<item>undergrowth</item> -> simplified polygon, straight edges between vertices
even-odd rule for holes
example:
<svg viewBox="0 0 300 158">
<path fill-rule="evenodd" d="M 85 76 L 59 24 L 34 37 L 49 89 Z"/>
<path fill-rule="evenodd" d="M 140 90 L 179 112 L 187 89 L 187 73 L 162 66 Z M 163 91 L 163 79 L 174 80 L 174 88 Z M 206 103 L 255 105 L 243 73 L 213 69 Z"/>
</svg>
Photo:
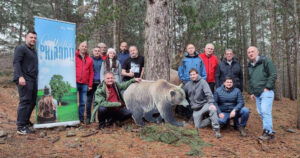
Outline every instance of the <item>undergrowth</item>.
<svg viewBox="0 0 300 158">
<path fill-rule="evenodd" d="M 189 129 L 182 127 L 178 127 L 167 124 L 163 124 L 161 125 L 153 125 L 147 126 L 141 129 L 139 133 L 139 134 L 142 139 L 148 141 L 157 141 L 177 146 L 184 144 L 189 145 L 191 149 L 190 151 L 186 153 L 186 155 L 193 156 L 198 156 L 202 155 L 201 147 L 202 149 L 202 147 L 210 145 L 202 140 L 198 135 L 196 130 L 194 129 Z"/>
</svg>

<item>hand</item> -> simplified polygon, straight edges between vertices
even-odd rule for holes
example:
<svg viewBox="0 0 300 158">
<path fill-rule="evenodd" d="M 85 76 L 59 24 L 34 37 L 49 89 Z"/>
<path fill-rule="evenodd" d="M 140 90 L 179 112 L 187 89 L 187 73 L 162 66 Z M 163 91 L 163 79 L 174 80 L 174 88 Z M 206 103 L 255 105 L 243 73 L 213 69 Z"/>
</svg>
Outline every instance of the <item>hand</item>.
<svg viewBox="0 0 300 158">
<path fill-rule="evenodd" d="M 19 77 L 19 82 L 18 80 L 19 84 L 19 85 L 24 86 L 26 85 L 26 81 L 25 81 L 24 77 Z"/>
<path fill-rule="evenodd" d="M 249 96 L 251 97 L 250 98 L 253 100 L 255 100 L 255 95 L 253 94 Z"/>
<path fill-rule="evenodd" d="M 222 113 L 221 113 L 218 115 L 220 116 L 218 117 L 223 119 L 225 115 Z"/>
<path fill-rule="evenodd" d="M 134 77 L 134 73 L 133 72 L 129 72 L 128 74 L 127 72 L 127 76 L 132 77 Z"/>
<path fill-rule="evenodd" d="M 88 87 L 88 91 L 92 90 L 92 87 Z"/>
<path fill-rule="evenodd" d="M 140 78 L 135 78 L 136 83 L 137 82 L 141 82 L 143 80 Z"/>
<path fill-rule="evenodd" d="M 266 92 L 270 90 L 268 88 L 264 88 L 264 92 Z"/>
<path fill-rule="evenodd" d="M 209 110 L 217 110 L 215 106 L 212 104 L 209 106 Z"/>
<path fill-rule="evenodd" d="M 236 114 L 235 110 L 232 110 L 230 114 L 230 118 L 234 118 Z"/>
</svg>

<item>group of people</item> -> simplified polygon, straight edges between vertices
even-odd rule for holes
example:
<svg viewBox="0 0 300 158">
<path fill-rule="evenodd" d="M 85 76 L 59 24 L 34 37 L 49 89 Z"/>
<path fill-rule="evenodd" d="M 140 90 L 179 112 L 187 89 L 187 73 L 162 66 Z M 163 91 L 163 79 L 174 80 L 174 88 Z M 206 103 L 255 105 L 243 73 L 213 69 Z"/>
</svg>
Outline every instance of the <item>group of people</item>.
<svg viewBox="0 0 300 158">
<path fill-rule="evenodd" d="M 235 129 L 239 130 L 241 136 L 247 136 L 245 129 L 249 116 L 249 109 L 244 106 L 244 101 L 242 93 L 243 89 L 243 77 L 242 68 L 238 61 L 234 56 L 232 49 L 226 49 L 225 51 L 224 58 L 220 63 L 214 53 L 214 45 L 210 43 L 206 44 L 206 45 L 203 53 L 198 53 L 193 44 L 187 44 L 185 56 L 182 60 L 181 64 L 178 69 L 178 74 L 180 79 L 184 84 L 183 90 L 184 88 L 190 104 L 190 108 L 185 108 L 184 114 L 189 116 L 191 114 L 196 128 L 198 129 L 211 124 L 217 138 L 221 138 L 220 127 L 226 127 L 232 118 L 233 124 Z M 257 110 L 262 119 L 263 127 L 263 134 L 258 138 L 262 140 L 269 140 L 274 138 L 274 133 L 272 119 L 272 106 L 274 98 L 274 88 L 276 77 L 276 70 L 274 65 L 271 60 L 264 56 L 260 56 L 258 49 L 254 46 L 250 46 L 247 50 L 247 54 L 249 61 L 248 65 L 249 87 L 249 91 L 251 98 L 256 100 Z"/>
<path fill-rule="evenodd" d="M 93 101 L 96 100 L 95 103 L 96 105 L 98 99 L 96 99 L 97 95 L 94 95 L 98 87 L 99 90 L 101 86 L 108 86 L 105 88 L 109 90 L 109 84 L 107 80 L 107 76 L 112 75 L 114 82 L 120 83 L 123 81 L 129 81 L 134 78 L 142 78 L 144 71 L 144 57 L 138 54 L 138 50 L 136 46 L 130 46 L 128 50 L 127 42 L 122 42 L 120 45 L 120 52 L 117 54 L 115 49 L 111 48 L 107 48 L 106 44 L 100 43 L 92 50 L 93 52 L 91 57 L 88 53 L 87 42 L 80 43 L 76 52 L 76 77 L 77 89 L 79 93 L 79 119 L 81 123 L 90 124 L 91 120 L 91 109 Z M 118 100 L 117 95 L 113 93 L 114 96 L 108 96 L 106 100 L 110 100 L 112 98 L 112 102 Z M 102 109 L 99 113 L 103 113 L 103 109 L 104 108 L 99 108 L 100 111 Z M 86 108 L 86 118 L 84 118 L 84 112 Z M 108 75 L 107 72 L 111 72 Z M 103 117 L 106 113 L 102 115 Z"/>
<path fill-rule="evenodd" d="M 245 128 L 249 115 L 249 109 L 244 106 L 244 101 L 242 93 L 243 87 L 243 77 L 242 68 L 231 49 L 227 49 L 224 54 L 224 58 L 220 63 L 214 52 L 214 45 L 210 43 L 206 45 L 203 53 L 198 53 L 194 45 L 190 44 L 187 45 L 185 55 L 178 69 L 178 75 L 183 84 L 190 107 L 186 110 L 190 112 L 197 130 L 211 124 L 215 132 L 217 138 L 221 138 L 220 127 L 228 125 L 230 119 L 233 119 L 234 127 L 239 130 L 242 136 L 246 136 Z M 87 42 L 82 42 L 75 53 L 76 69 L 76 82 L 79 95 L 79 122 L 88 124 L 92 121 L 94 117 L 91 112 L 93 102 L 95 106 L 93 114 L 98 111 L 99 128 L 103 128 L 107 125 L 119 120 L 123 120 L 130 117 L 130 112 L 125 108 L 125 104 L 122 95 L 122 90 L 125 90 L 131 83 L 140 82 L 144 74 L 144 57 L 139 55 L 137 47 L 133 46 L 128 47 L 126 42 L 120 43 L 120 52 L 117 53 L 115 49 L 109 48 L 103 43 L 99 43 L 96 47 L 92 49 L 92 55 L 88 55 L 88 49 Z M 14 69 L 14 82 L 17 84 L 20 100 L 18 108 L 17 127 L 17 133 L 22 134 L 26 134 L 34 132 L 28 127 L 33 126 L 29 119 L 36 103 L 37 85 L 38 61 L 35 46 L 37 35 L 34 31 L 29 31 L 25 37 L 25 44 L 18 46 L 15 50 L 13 63 Z M 276 70 L 271 60 L 263 56 L 260 56 L 257 47 L 250 46 L 247 51 L 249 62 L 248 67 L 250 92 L 251 98 L 256 99 L 257 110 L 262 119 L 263 125 L 263 135 L 258 138 L 268 140 L 274 138 L 274 132 L 272 126 L 272 106 L 274 98 L 274 85 L 276 78 Z"/>
</svg>

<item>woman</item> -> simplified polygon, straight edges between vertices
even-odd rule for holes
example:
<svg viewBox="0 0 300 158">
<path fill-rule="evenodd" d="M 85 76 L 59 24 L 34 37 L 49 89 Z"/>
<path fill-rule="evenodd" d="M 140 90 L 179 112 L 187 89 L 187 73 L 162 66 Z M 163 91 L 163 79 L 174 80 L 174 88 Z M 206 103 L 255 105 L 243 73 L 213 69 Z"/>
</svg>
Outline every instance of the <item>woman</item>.
<svg viewBox="0 0 300 158">
<path fill-rule="evenodd" d="M 105 72 L 112 72 L 114 75 L 116 83 L 117 82 L 121 82 L 122 80 L 121 75 L 122 67 L 120 63 L 117 59 L 116 53 L 115 49 L 111 48 L 109 48 L 107 52 L 107 54 L 108 58 L 103 62 L 102 63 L 100 74 L 100 78 L 101 82 L 104 80 L 104 76 Z"/>
</svg>

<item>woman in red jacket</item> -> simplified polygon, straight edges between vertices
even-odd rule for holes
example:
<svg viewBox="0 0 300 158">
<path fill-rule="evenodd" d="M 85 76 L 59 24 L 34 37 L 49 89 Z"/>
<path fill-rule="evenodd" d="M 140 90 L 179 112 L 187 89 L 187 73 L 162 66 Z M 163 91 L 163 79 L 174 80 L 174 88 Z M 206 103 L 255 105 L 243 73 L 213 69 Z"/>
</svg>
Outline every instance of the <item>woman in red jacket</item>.
<svg viewBox="0 0 300 158">
<path fill-rule="evenodd" d="M 93 61 L 91 57 L 89 57 L 87 50 L 87 42 L 81 42 L 79 46 L 77 51 L 76 52 L 76 78 L 77 90 L 79 93 L 79 118 L 81 123 L 85 122 L 84 121 L 84 113 L 85 107 L 87 100 L 87 92 L 92 89 L 93 79 L 94 74 L 93 69 Z M 91 107 L 87 107 L 87 109 L 89 108 Z"/>
</svg>

